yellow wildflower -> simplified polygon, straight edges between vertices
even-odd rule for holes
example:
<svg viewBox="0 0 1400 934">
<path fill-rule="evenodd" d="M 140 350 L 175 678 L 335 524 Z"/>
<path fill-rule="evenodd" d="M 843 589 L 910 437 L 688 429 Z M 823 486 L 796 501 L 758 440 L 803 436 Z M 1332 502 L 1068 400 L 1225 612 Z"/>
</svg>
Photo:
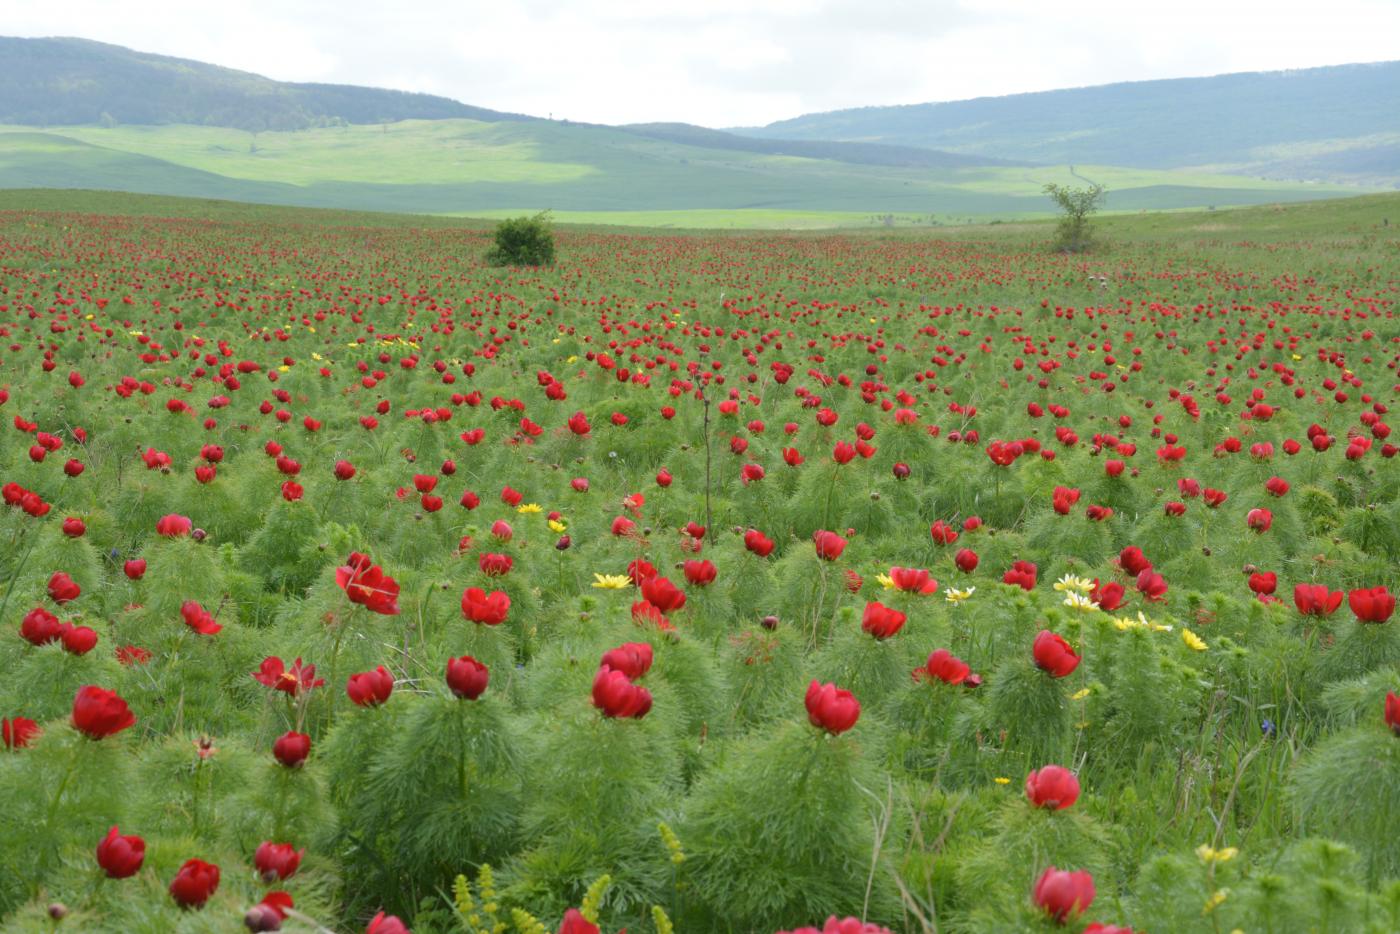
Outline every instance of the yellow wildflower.
<svg viewBox="0 0 1400 934">
<path fill-rule="evenodd" d="M 557 534 L 561 534 L 566 531 L 567 527 L 566 524 L 558 520 L 550 519 L 547 523 L 548 528 L 553 532 Z"/>
<path fill-rule="evenodd" d="M 1189 629 L 1182 629 L 1182 638 L 1185 645 L 1193 651 L 1206 651 L 1207 645 L 1202 639 Z"/>
<path fill-rule="evenodd" d="M 1226 862 L 1238 855 L 1238 849 L 1234 847 L 1226 847 L 1218 850 L 1207 844 L 1203 844 L 1195 850 L 1197 856 L 1203 863 Z"/>
<path fill-rule="evenodd" d="M 1071 700 L 1077 701 L 1082 700 L 1089 696 L 1092 691 L 1087 687 L 1080 690 L 1071 696 Z"/>
<path fill-rule="evenodd" d="M 606 575 L 594 573 L 595 581 L 591 586 L 599 589 L 618 590 L 627 588 L 631 584 L 631 580 L 627 575 L 611 574 Z"/>
<path fill-rule="evenodd" d="M 528 503 L 517 506 L 517 512 L 520 514 L 536 514 L 542 512 L 542 508 L 539 504 L 533 503 Z"/>
<path fill-rule="evenodd" d="M 1210 896 L 1203 908 L 1202 914 L 1208 914 L 1216 908 L 1227 899 L 1229 893 L 1229 889 L 1220 889 Z"/>
<path fill-rule="evenodd" d="M 1066 594 L 1063 604 L 1068 607 L 1087 612 L 1096 610 L 1099 607 L 1091 599 L 1083 594 L 1076 591 L 1071 591 Z"/>
<path fill-rule="evenodd" d="M 879 573 L 876 578 L 878 582 L 884 589 L 891 590 L 895 590 L 897 588 L 893 580 L 889 575 L 883 573 Z"/>
<path fill-rule="evenodd" d="M 958 604 L 970 598 L 975 591 L 977 587 L 969 587 L 964 590 L 960 590 L 955 588 L 948 588 L 945 595 L 946 601 L 951 604 Z"/>
<path fill-rule="evenodd" d="M 1094 585 L 1092 580 L 1087 579 L 1067 574 L 1054 583 L 1053 589 L 1059 592 L 1073 591 L 1086 594 L 1092 590 Z"/>
<path fill-rule="evenodd" d="M 1007 785 L 1011 783 L 1011 779 L 1006 777 L 995 777 L 994 780 L 995 783 L 1001 785 Z"/>
</svg>

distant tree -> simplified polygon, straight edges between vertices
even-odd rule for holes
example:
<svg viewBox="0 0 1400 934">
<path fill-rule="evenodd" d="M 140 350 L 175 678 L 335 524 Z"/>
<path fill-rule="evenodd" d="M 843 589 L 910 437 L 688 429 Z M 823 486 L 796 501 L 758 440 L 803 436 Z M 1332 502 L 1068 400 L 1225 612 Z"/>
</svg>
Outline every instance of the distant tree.
<svg viewBox="0 0 1400 934">
<path fill-rule="evenodd" d="M 493 266 L 549 266 L 554 262 L 555 246 L 547 210 L 532 217 L 520 217 L 503 220 L 497 225 L 494 235 L 494 247 L 485 255 L 486 262 Z"/>
<path fill-rule="evenodd" d="M 1087 251 L 1092 245 L 1092 233 L 1088 217 L 1101 208 L 1107 190 L 1101 185 L 1095 184 L 1087 188 L 1078 188 L 1051 183 L 1044 186 L 1044 191 L 1055 203 L 1060 210 L 1061 215 L 1052 245 L 1057 252 L 1079 253 Z"/>
</svg>

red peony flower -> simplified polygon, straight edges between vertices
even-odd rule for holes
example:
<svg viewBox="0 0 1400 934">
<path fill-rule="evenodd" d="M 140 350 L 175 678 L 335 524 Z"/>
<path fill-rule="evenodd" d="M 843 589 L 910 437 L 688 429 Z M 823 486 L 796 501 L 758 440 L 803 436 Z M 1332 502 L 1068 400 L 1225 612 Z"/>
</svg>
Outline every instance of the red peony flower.
<svg viewBox="0 0 1400 934">
<path fill-rule="evenodd" d="M 834 735 L 842 733 L 854 726 L 860 716 L 860 704 L 850 691 L 838 688 L 832 683 L 821 684 L 814 679 L 810 684 L 805 696 L 805 704 L 810 724 Z"/>
</svg>

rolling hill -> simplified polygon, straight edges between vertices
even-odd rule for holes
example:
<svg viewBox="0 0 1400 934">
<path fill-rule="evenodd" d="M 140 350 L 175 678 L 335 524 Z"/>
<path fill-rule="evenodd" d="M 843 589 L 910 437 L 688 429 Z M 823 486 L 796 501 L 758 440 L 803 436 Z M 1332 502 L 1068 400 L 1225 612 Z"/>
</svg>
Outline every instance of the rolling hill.
<svg viewBox="0 0 1400 934">
<path fill-rule="evenodd" d="M 1400 61 L 1127 83 L 940 103 L 860 108 L 813 114 L 734 132 L 768 139 L 853 141 L 929 148 L 975 156 L 991 156 L 1041 163 L 1103 164 L 1156 169 L 1192 168 L 1290 180 L 1325 180 L 1390 185 L 1400 184 Z"/>
<path fill-rule="evenodd" d="M 249 73 L 79 39 L 0 39 L 0 188 L 102 189 L 326 208 L 488 216 L 553 209 L 561 219 L 709 226 L 929 225 L 1044 216 L 1054 210 L 1041 191 L 1045 183 L 1081 184 L 1087 179 L 1109 187 L 1108 210 L 1129 211 L 1241 205 L 1317 199 L 1374 190 L 1380 185 L 1269 180 L 1237 173 L 1078 160 L 1073 166 L 1042 156 L 1004 158 L 996 152 L 946 152 L 917 142 L 770 138 L 673 123 L 610 127 L 500 113 L 439 97 L 348 86 L 281 83 Z"/>
</svg>

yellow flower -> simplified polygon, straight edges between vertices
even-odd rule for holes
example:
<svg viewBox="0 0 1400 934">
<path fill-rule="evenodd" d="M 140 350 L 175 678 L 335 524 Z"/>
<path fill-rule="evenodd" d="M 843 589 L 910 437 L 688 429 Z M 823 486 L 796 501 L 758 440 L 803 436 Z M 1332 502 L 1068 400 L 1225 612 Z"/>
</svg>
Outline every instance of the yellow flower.
<svg viewBox="0 0 1400 934">
<path fill-rule="evenodd" d="M 1093 581 L 1091 580 L 1067 574 L 1061 578 L 1053 585 L 1053 589 L 1060 592 L 1075 591 L 1082 593 L 1089 593 L 1093 588 Z"/>
<path fill-rule="evenodd" d="M 550 519 L 547 524 L 549 529 L 556 534 L 561 534 L 566 531 L 567 527 L 562 521 Z"/>
<path fill-rule="evenodd" d="M 1088 597 L 1076 591 L 1071 591 L 1066 594 L 1063 604 L 1068 607 L 1087 612 L 1098 609 L 1097 605 Z"/>
<path fill-rule="evenodd" d="M 1119 617 L 1113 619 L 1114 626 L 1120 631 L 1126 631 L 1133 628 L 1137 628 L 1140 624 L 1136 621 L 1129 617 Z"/>
<path fill-rule="evenodd" d="M 285 364 L 278 367 L 279 372 L 290 372 L 291 367 Z"/>
<path fill-rule="evenodd" d="M 570 355 L 566 360 L 566 364 L 571 364 L 575 363 L 578 359 L 577 355 Z"/>
<path fill-rule="evenodd" d="M 953 604 L 958 604 L 970 598 L 975 591 L 977 587 L 969 587 L 964 590 L 950 588 L 946 591 L 945 598 L 948 603 Z"/>
<path fill-rule="evenodd" d="M 1202 914 L 1208 914 L 1216 908 L 1227 899 L 1229 893 L 1229 889 L 1221 889 L 1210 896 L 1203 908 Z"/>
<path fill-rule="evenodd" d="M 517 507 L 517 512 L 520 514 L 536 514 L 541 512 L 542 508 L 539 504 L 533 503 L 526 503 Z"/>
<path fill-rule="evenodd" d="M 1071 696 L 1071 700 L 1077 701 L 1082 700 L 1090 695 L 1091 690 L 1087 687 L 1080 690 Z"/>
<path fill-rule="evenodd" d="M 891 590 L 897 589 L 893 580 L 889 575 L 882 573 L 878 574 L 876 579 L 884 589 Z"/>
<path fill-rule="evenodd" d="M 1189 629 L 1182 629 L 1182 636 L 1183 641 L 1187 647 L 1194 651 L 1206 651 L 1207 645 L 1202 639 Z"/>
<path fill-rule="evenodd" d="M 631 580 L 628 576 L 613 574 L 607 575 L 594 573 L 595 581 L 591 586 L 599 589 L 618 590 L 627 588 L 631 584 Z"/>
<path fill-rule="evenodd" d="M 1227 847 L 1217 850 L 1207 844 L 1202 844 L 1195 851 L 1199 859 L 1204 863 L 1225 862 L 1234 858 L 1238 853 L 1238 849 L 1234 847 Z"/>
<path fill-rule="evenodd" d="M 1011 779 L 1006 777 L 995 777 L 994 780 L 995 783 L 1001 785 L 1007 785 L 1011 783 Z"/>
<path fill-rule="evenodd" d="M 313 360 L 320 361 L 324 359 L 319 353 L 313 351 L 312 356 Z"/>
</svg>

